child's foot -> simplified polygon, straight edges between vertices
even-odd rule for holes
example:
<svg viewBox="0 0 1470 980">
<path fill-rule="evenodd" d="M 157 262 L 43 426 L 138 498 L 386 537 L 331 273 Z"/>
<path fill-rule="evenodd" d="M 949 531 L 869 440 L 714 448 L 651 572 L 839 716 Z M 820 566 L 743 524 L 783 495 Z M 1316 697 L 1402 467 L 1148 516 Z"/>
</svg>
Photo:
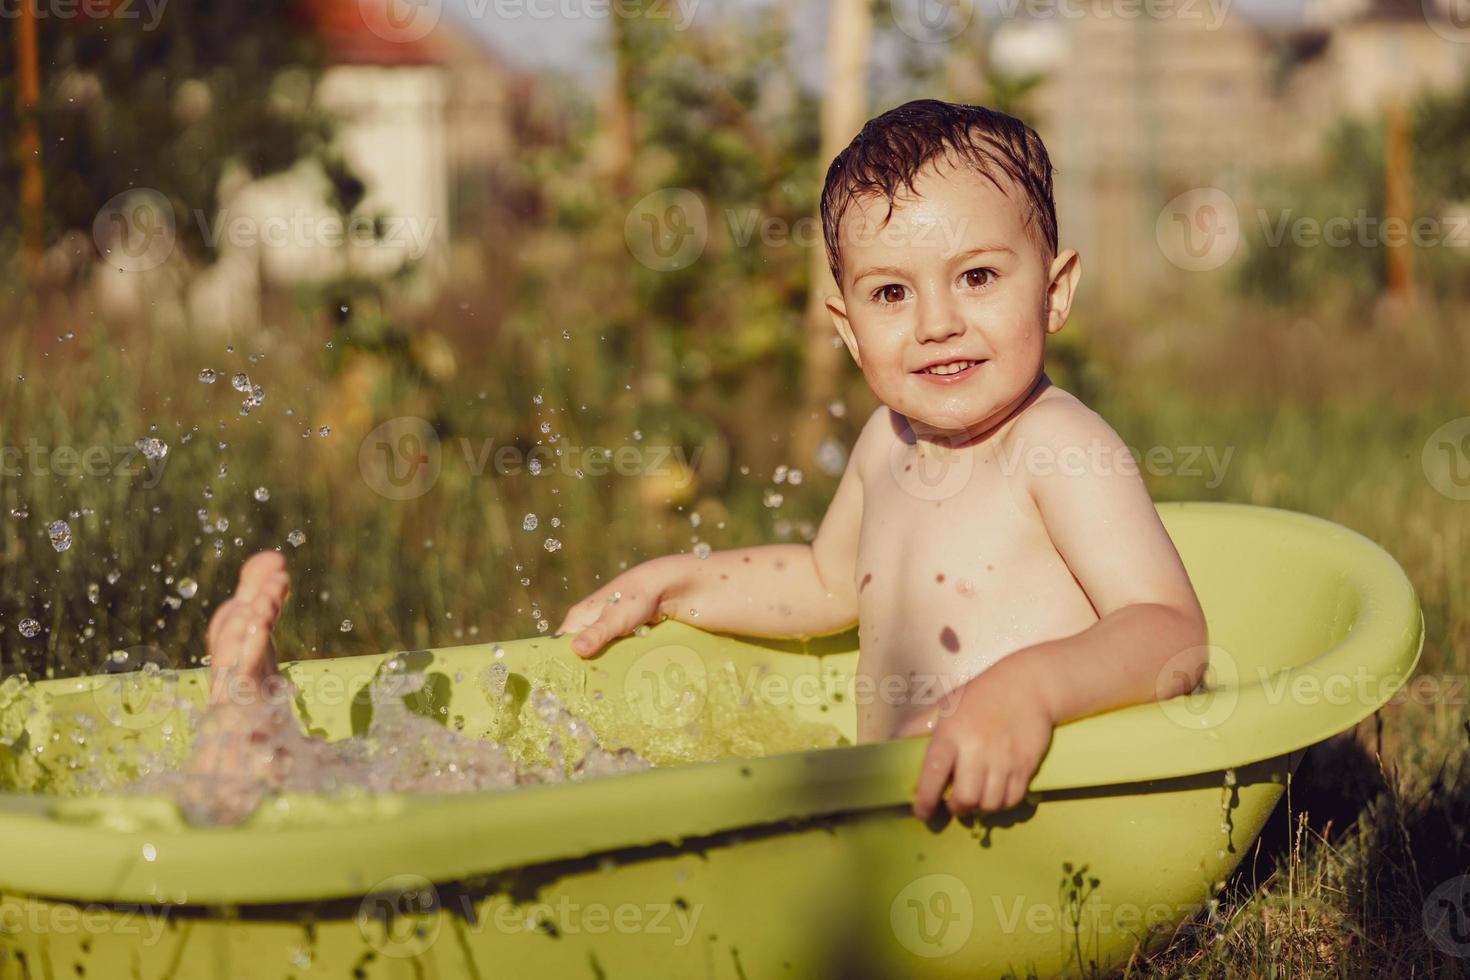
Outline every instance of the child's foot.
<svg viewBox="0 0 1470 980">
<path fill-rule="evenodd" d="M 242 567 L 235 594 L 221 605 L 212 617 L 207 633 L 211 681 L 209 700 L 211 705 L 225 704 L 233 699 L 261 697 L 261 684 L 277 672 L 275 651 L 270 636 L 289 590 L 290 582 L 283 557 L 277 552 L 261 552 L 251 557 Z"/>
</svg>

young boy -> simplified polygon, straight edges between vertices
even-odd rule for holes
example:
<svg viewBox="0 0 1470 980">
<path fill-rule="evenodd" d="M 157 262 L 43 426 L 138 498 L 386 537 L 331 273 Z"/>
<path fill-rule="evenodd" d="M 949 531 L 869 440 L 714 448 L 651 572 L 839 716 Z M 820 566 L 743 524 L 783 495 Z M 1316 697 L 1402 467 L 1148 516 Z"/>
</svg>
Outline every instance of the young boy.
<svg viewBox="0 0 1470 980">
<path fill-rule="evenodd" d="M 820 206 L 829 261 L 841 294 L 826 301 L 835 329 L 882 405 L 866 422 L 813 543 L 786 544 L 657 558 L 628 570 L 571 608 L 559 628 L 585 658 L 644 623 L 672 616 L 715 631 L 782 637 L 824 635 L 860 624 L 859 691 L 893 692 L 895 678 L 916 696 L 859 698 L 858 736 L 868 740 L 932 733 L 916 789 L 914 812 L 928 819 L 947 787 L 951 812 L 994 811 L 1020 804 L 1058 724 L 1101 711 L 1190 692 L 1200 680 L 1207 663 L 1204 617 L 1187 574 L 1125 446 L 1104 420 L 1050 381 L 1043 369 L 1044 340 L 1065 325 L 1081 272 L 1076 251 L 1058 251 L 1050 160 L 1038 134 L 1016 119 L 984 108 L 924 100 L 909 103 L 872 119 L 829 168 Z M 917 695 L 936 684 L 947 693 L 941 702 Z"/>
</svg>

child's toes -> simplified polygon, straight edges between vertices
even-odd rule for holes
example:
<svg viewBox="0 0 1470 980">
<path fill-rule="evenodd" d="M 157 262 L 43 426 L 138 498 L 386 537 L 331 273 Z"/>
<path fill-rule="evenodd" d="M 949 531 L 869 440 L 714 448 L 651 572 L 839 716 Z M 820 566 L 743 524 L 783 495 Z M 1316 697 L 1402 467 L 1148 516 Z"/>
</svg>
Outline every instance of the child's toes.
<svg viewBox="0 0 1470 980">
<path fill-rule="evenodd" d="M 271 579 L 274 575 L 285 571 L 285 557 L 276 552 L 267 551 L 255 554 L 243 564 L 240 573 L 236 593 L 240 598 L 253 598 Z"/>
</svg>

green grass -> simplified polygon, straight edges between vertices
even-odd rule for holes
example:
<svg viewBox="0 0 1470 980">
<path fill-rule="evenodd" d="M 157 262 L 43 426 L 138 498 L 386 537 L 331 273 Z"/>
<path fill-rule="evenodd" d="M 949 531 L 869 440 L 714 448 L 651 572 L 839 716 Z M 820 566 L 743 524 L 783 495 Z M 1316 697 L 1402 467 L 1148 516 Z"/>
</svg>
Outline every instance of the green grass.
<svg viewBox="0 0 1470 980">
<path fill-rule="evenodd" d="M 73 324 L 74 340 L 53 340 L 65 326 L 12 335 L 0 354 L 8 368 L 0 389 L 0 445 L 92 447 L 126 447 L 151 434 L 171 446 L 160 482 L 143 475 L 73 476 L 31 463 L 0 481 L 0 667 L 36 677 L 96 671 L 113 649 L 148 648 L 147 655 L 178 665 L 197 662 L 210 606 L 227 594 L 242 557 L 259 548 L 282 547 L 290 558 L 295 593 L 277 638 L 284 657 L 331 656 L 534 634 L 539 615 L 554 627 L 566 605 L 625 563 L 706 541 L 716 548 L 800 536 L 820 517 L 835 481 L 807 463 L 801 485 L 773 485 L 770 460 L 780 458 L 793 391 L 743 406 L 735 421 L 705 417 L 680 400 L 640 405 L 620 395 L 622 376 L 589 327 L 568 341 L 513 324 L 492 337 L 442 347 L 347 344 L 322 320 L 297 311 L 228 353 L 225 339 Z M 1438 693 L 1393 704 L 1355 734 L 1312 750 L 1261 842 L 1229 884 L 1217 911 L 1157 956 L 1130 965 L 1130 976 L 1457 976 L 1470 968 L 1431 945 L 1420 922 L 1426 897 L 1439 884 L 1470 869 L 1470 740 L 1463 728 L 1470 658 L 1466 561 L 1470 505 L 1436 492 L 1420 459 L 1425 440 L 1442 423 L 1469 412 L 1464 399 L 1470 320 L 1430 313 L 1403 330 L 1232 304 L 1167 311 L 1136 321 L 1076 322 L 1063 336 L 1058 381 L 1081 390 L 1135 448 L 1211 449 L 1226 465 L 1218 480 L 1177 470 L 1148 477 L 1158 499 L 1228 499 L 1308 511 L 1352 527 L 1383 544 L 1406 567 L 1423 603 L 1427 633 L 1421 670 Z M 669 447 L 704 452 L 690 493 L 652 476 L 472 472 L 487 440 L 528 449 L 556 435 L 549 447 L 590 446 Z M 438 481 L 418 498 L 396 501 L 375 492 L 376 472 L 358 459 L 365 435 L 399 415 L 433 420 L 443 459 Z M 832 433 L 848 445 L 872 400 L 851 377 L 847 411 Z M 242 370 L 265 389 L 266 401 L 244 418 L 228 377 Z M 74 541 L 64 553 L 52 549 L 46 524 L 67 519 Z M 200 586 L 174 610 L 166 602 L 186 575 Z M 728 447 L 764 445 L 777 447 L 748 462 Z M 45 632 L 25 639 L 17 624 L 35 617 Z M 786 497 L 777 509 L 761 500 L 774 487 Z M 213 386 L 195 380 L 205 366 L 221 376 Z M 286 542 L 293 528 L 307 536 L 299 549 Z M 535 532 L 521 529 L 527 512 L 539 516 Z"/>
</svg>

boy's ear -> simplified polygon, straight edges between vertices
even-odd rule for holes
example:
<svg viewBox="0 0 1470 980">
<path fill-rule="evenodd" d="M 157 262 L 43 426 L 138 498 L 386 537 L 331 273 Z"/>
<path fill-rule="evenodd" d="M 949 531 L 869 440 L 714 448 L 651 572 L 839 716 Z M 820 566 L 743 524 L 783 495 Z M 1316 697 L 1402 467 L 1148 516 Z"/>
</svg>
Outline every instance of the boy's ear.
<svg viewBox="0 0 1470 980">
<path fill-rule="evenodd" d="M 1081 272 L 1079 255 L 1075 250 L 1069 249 L 1059 253 L 1051 265 L 1045 312 L 1045 326 L 1047 334 L 1054 334 L 1064 326 L 1068 318 Z"/>
<path fill-rule="evenodd" d="M 828 295 L 824 303 L 831 317 L 836 330 L 849 351 L 857 367 L 862 368 L 860 351 L 846 311 L 845 301 L 840 294 Z"/>
</svg>

